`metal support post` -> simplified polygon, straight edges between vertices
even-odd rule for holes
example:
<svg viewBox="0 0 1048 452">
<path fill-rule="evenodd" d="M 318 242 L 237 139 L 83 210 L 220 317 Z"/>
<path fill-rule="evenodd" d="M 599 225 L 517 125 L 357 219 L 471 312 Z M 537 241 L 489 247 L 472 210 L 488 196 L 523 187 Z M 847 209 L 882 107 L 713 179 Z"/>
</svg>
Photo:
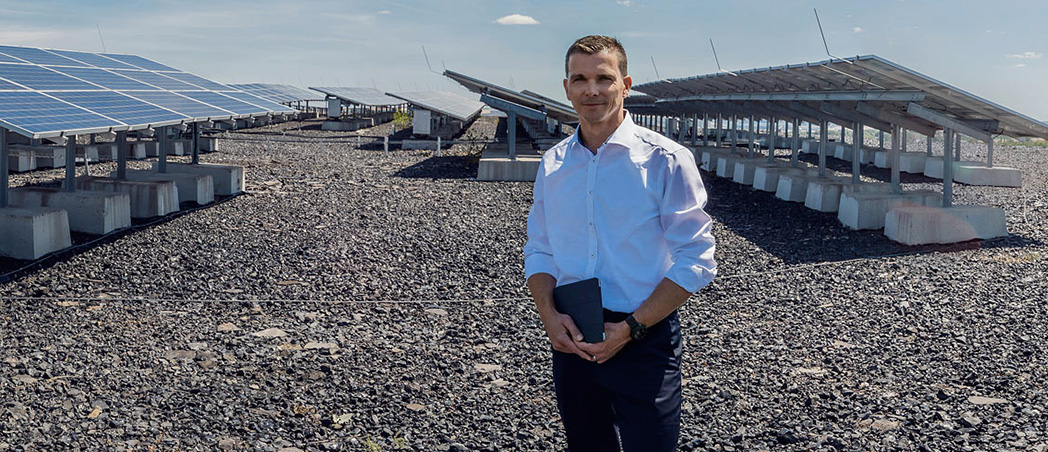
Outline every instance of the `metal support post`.
<svg viewBox="0 0 1048 452">
<path fill-rule="evenodd" d="M 731 122 L 731 147 L 733 152 L 737 149 L 738 139 L 737 141 L 738 133 L 738 116 L 733 114 Z"/>
<path fill-rule="evenodd" d="M 756 137 L 754 129 L 754 119 L 751 115 L 748 121 L 748 133 L 748 154 L 749 158 L 754 158 L 755 156 Z"/>
<path fill-rule="evenodd" d="M 987 167 L 993 167 L 993 155 L 994 145 L 993 140 L 991 135 L 991 139 L 987 141 Z"/>
<path fill-rule="evenodd" d="M 128 150 L 126 137 L 128 133 L 125 131 L 120 131 L 116 133 L 117 159 L 117 180 L 126 180 L 127 158 Z"/>
<path fill-rule="evenodd" d="M 855 185 L 860 183 L 860 174 L 861 168 L 860 164 L 861 142 L 861 137 L 863 133 L 863 125 L 857 122 L 853 124 L 853 140 L 852 147 L 853 145 L 852 168 L 852 181 Z"/>
<path fill-rule="evenodd" d="M 709 147 L 708 132 L 708 125 L 709 117 L 708 113 L 704 113 L 703 116 L 703 147 Z"/>
<path fill-rule="evenodd" d="M 800 137 L 800 122 L 799 118 L 793 118 L 793 126 L 794 134 L 791 149 L 791 166 L 796 167 L 799 163 Z"/>
<path fill-rule="evenodd" d="M 813 130 L 812 123 L 810 122 L 808 122 L 807 133 L 807 138 L 810 139 L 813 137 Z"/>
<path fill-rule="evenodd" d="M 75 187 L 76 145 L 77 139 L 76 135 L 66 136 L 66 178 L 63 190 L 69 192 L 75 192 Z M 86 161 L 86 152 L 85 154 L 85 163 Z"/>
<path fill-rule="evenodd" d="M 0 208 L 4 208 L 8 206 L 9 198 L 8 199 L 9 181 L 9 156 L 8 133 L 7 129 L 0 127 Z"/>
<path fill-rule="evenodd" d="M 199 164 L 199 155 L 200 133 L 199 123 L 193 123 L 191 127 L 192 133 L 192 161 L 191 159 L 192 164 Z"/>
<path fill-rule="evenodd" d="M 715 131 L 714 129 L 716 147 L 721 147 L 722 143 L 721 128 L 722 130 L 722 114 L 718 113 L 715 126 Z"/>
<path fill-rule="evenodd" d="M 901 152 L 907 152 L 908 148 L 908 132 L 910 132 L 906 129 L 900 129 L 902 130 L 900 135 L 901 143 Z"/>
<path fill-rule="evenodd" d="M 777 128 L 778 124 L 776 118 L 772 117 L 769 122 L 768 141 L 768 161 L 770 162 L 774 161 L 775 154 L 775 150 L 777 134 Z"/>
<path fill-rule="evenodd" d="M 883 151 L 884 149 L 884 133 L 883 131 L 879 131 L 878 139 L 879 141 L 878 145 L 879 149 Z"/>
<path fill-rule="evenodd" d="M 168 135 L 169 132 L 168 127 L 162 127 L 157 130 L 158 134 L 158 156 L 157 173 L 167 173 L 167 164 L 168 146 L 170 139 Z"/>
<path fill-rule="evenodd" d="M 389 137 L 388 135 L 383 137 L 383 142 L 384 156 L 388 158 L 389 152 Z"/>
<path fill-rule="evenodd" d="M 950 129 L 944 129 L 944 142 L 945 144 L 943 160 L 943 207 L 951 207 L 952 203 L 952 189 L 953 175 L 952 154 L 950 146 L 954 143 L 954 131 Z"/>
<path fill-rule="evenodd" d="M 441 155 L 441 137 L 438 136 L 437 138 L 436 149 L 436 153 L 437 157 L 440 157 Z"/>
<path fill-rule="evenodd" d="M 900 138 L 899 135 L 900 127 L 893 123 L 891 125 L 891 152 L 890 156 L 891 168 L 891 178 L 892 192 L 897 194 L 902 192 L 901 183 L 901 175 L 899 165 Z"/>
<path fill-rule="evenodd" d="M 698 136 L 698 115 L 693 113 L 691 123 L 691 145 L 696 147 Z"/>
<path fill-rule="evenodd" d="M 818 164 L 818 177 L 826 177 L 826 151 L 828 147 L 828 135 L 827 131 L 828 127 L 828 121 L 824 120 L 820 122 L 819 136 L 820 134 L 820 140 Z"/>
<path fill-rule="evenodd" d="M 516 160 L 516 113 L 512 110 L 507 113 L 508 117 L 507 121 L 508 143 L 509 144 L 508 151 L 510 160 Z"/>
<path fill-rule="evenodd" d="M 933 136 L 931 135 L 927 135 L 926 138 L 926 156 L 930 157 L 931 155 L 932 157 L 932 144 Z"/>
<path fill-rule="evenodd" d="M 955 137 L 955 158 L 954 160 L 958 162 L 962 161 L 961 154 L 961 134 L 954 132 Z"/>
</svg>

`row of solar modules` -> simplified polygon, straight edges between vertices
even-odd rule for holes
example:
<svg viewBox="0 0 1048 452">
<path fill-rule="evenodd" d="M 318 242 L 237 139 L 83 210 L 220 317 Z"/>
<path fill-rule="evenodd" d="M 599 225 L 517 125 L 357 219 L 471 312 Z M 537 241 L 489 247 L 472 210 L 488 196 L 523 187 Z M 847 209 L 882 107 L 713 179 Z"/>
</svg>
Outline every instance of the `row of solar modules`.
<svg viewBox="0 0 1048 452">
<path fill-rule="evenodd" d="M 280 113 L 294 113 L 288 107 L 165 65 L 134 55 L 105 54 L 8 46 L 0 46 L 0 126 L 33 138 L 139 129 L 185 123 L 231 119 Z"/>
<path fill-rule="evenodd" d="M 227 86 L 264 98 L 273 102 L 284 104 L 296 102 L 311 101 L 323 101 L 323 96 L 316 92 L 296 87 L 291 85 L 277 84 L 268 84 L 256 83 L 254 84 L 232 84 Z"/>
<path fill-rule="evenodd" d="M 433 91 L 390 93 L 384 93 L 376 89 L 361 87 L 311 87 L 311 89 L 342 100 L 351 103 L 370 106 L 394 106 L 406 103 L 443 114 L 462 121 L 467 122 L 479 115 L 483 107 L 481 102 L 452 93 Z"/>
</svg>

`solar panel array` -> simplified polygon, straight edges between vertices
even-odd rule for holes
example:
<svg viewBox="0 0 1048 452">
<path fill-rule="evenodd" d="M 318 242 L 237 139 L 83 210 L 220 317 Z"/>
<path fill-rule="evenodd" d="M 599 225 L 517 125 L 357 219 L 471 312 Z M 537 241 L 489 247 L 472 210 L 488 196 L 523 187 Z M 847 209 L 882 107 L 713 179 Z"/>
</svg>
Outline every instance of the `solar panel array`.
<svg viewBox="0 0 1048 452">
<path fill-rule="evenodd" d="M 373 107 L 380 106 L 394 106 L 404 104 L 404 101 L 389 96 L 375 89 L 360 87 L 309 87 L 311 89 L 342 100 L 346 102 Z"/>
<path fill-rule="evenodd" d="M 402 99 L 408 103 L 422 108 L 440 113 L 462 121 L 467 122 L 479 115 L 484 105 L 483 103 L 463 96 L 446 92 L 425 91 L 419 92 L 387 93 L 391 96 Z"/>
<path fill-rule="evenodd" d="M 126 130 L 133 130 L 177 124 L 267 115 L 273 113 L 294 113 L 288 107 L 135 55 L 109 54 L 8 46 L 0 46 L 0 126 L 29 137 L 36 138 Z"/>
<path fill-rule="evenodd" d="M 231 84 L 229 86 L 259 97 L 278 103 L 286 103 L 304 101 L 322 101 L 323 97 L 319 93 L 290 85 L 278 84 L 265 84 L 257 83 L 255 84 Z"/>
</svg>

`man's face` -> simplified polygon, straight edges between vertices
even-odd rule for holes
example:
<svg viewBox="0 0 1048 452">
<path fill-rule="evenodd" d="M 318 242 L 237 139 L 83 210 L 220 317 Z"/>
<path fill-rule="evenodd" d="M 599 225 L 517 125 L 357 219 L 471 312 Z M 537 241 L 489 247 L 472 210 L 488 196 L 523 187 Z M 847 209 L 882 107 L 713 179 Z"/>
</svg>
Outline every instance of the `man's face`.
<svg viewBox="0 0 1048 452">
<path fill-rule="evenodd" d="M 582 54 L 573 54 L 569 57 L 567 78 L 564 82 L 566 95 L 579 115 L 582 122 L 595 125 L 607 122 L 618 123 L 617 115 L 621 115 L 623 102 L 632 84 L 631 78 L 620 73 L 618 56 L 612 52 L 603 51 L 592 55 Z"/>
</svg>

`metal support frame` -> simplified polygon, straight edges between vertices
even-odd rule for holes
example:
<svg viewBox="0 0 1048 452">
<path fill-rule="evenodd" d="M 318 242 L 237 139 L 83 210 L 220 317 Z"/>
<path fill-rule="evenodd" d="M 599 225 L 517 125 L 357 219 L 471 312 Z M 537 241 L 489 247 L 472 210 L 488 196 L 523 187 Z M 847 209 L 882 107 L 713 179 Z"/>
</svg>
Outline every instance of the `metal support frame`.
<svg viewBox="0 0 1048 452">
<path fill-rule="evenodd" d="M 880 150 L 884 150 L 884 133 L 883 131 L 879 131 L 878 138 L 878 146 Z"/>
<path fill-rule="evenodd" d="M 168 132 L 169 132 L 167 127 L 159 127 L 157 136 L 158 142 L 158 154 L 157 173 L 167 173 L 167 155 L 169 139 Z"/>
<path fill-rule="evenodd" d="M 691 145 L 696 147 L 698 136 L 698 114 L 693 112 L 691 123 Z"/>
<path fill-rule="evenodd" d="M 75 135 L 66 137 L 66 169 L 65 173 L 66 177 L 64 183 L 63 190 L 67 192 L 73 192 L 75 191 L 76 143 L 77 139 Z M 85 163 L 86 161 L 86 152 L 85 154 Z"/>
<path fill-rule="evenodd" d="M 934 134 L 937 128 L 918 121 L 906 116 L 899 112 L 889 109 L 879 108 L 868 103 L 859 102 L 856 106 L 856 110 L 863 114 L 867 115 L 882 121 L 892 123 L 897 125 L 922 134 Z"/>
<path fill-rule="evenodd" d="M 768 161 L 770 162 L 774 161 L 777 133 L 777 118 L 769 117 L 768 138 Z"/>
<path fill-rule="evenodd" d="M 926 156 L 930 157 L 931 155 L 932 157 L 932 146 L 933 136 L 931 135 L 926 135 Z"/>
<path fill-rule="evenodd" d="M 721 133 L 722 127 L 722 114 L 718 113 L 715 126 L 715 131 L 714 129 L 716 147 L 722 147 L 722 137 Z"/>
<path fill-rule="evenodd" d="M 7 208 L 9 201 L 9 155 L 8 132 L 6 128 L 0 127 L 0 208 Z"/>
<path fill-rule="evenodd" d="M 794 137 L 793 137 L 791 149 L 791 166 L 796 167 L 799 163 L 800 137 L 800 119 L 794 116 L 793 121 Z"/>
<path fill-rule="evenodd" d="M 708 147 L 709 145 L 708 135 L 709 127 L 708 129 L 709 113 L 703 113 L 703 147 Z"/>
<path fill-rule="evenodd" d="M 860 121 L 853 124 L 853 152 L 851 165 L 852 171 L 852 184 L 859 184 L 861 181 L 860 177 L 861 167 L 861 147 L 863 132 L 863 125 Z"/>
<path fill-rule="evenodd" d="M 955 161 L 959 162 L 962 161 L 961 156 L 962 152 L 961 151 L 961 133 L 955 133 L 956 138 L 955 147 Z"/>
<path fill-rule="evenodd" d="M 116 178 L 119 180 L 126 180 L 127 160 L 128 148 L 126 139 L 127 135 L 126 131 L 120 131 L 116 133 L 117 161 L 117 174 Z"/>
<path fill-rule="evenodd" d="M 899 156 L 899 134 L 900 126 L 893 123 L 892 126 L 890 159 L 891 163 L 891 184 L 892 192 L 897 194 L 902 193 L 901 182 L 901 172 L 899 166 L 900 157 Z"/>
<path fill-rule="evenodd" d="M 943 173 L 943 190 L 942 207 L 952 207 L 952 187 L 953 177 L 952 152 L 951 147 L 954 142 L 954 138 L 955 132 L 950 128 L 944 129 L 944 140 Z"/>
<path fill-rule="evenodd" d="M 754 128 L 755 124 L 754 117 L 750 115 L 748 122 L 748 133 L 748 154 L 749 158 L 754 158 L 755 156 L 756 137 Z"/>
<path fill-rule="evenodd" d="M 993 159 L 994 143 L 992 138 L 986 142 L 987 144 L 987 167 L 993 167 Z"/>
<path fill-rule="evenodd" d="M 818 164 L 818 176 L 821 178 L 826 177 L 826 151 L 828 147 L 828 135 L 827 131 L 828 127 L 828 121 L 822 120 L 820 123 L 819 136 L 820 134 L 820 142 Z"/>
<path fill-rule="evenodd" d="M 907 113 L 946 128 L 947 127 L 958 133 L 970 136 L 984 142 L 993 138 L 990 133 L 976 128 L 969 125 L 963 121 L 953 118 L 941 113 L 912 102 L 907 105 Z"/>
<path fill-rule="evenodd" d="M 732 151 L 735 151 L 737 149 L 738 139 L 738 115 L 733 113 L 731 121 L 731 127 L 732 131 L 731 144 Z"/>
<path fill-rule="evenodd" d="M 905 153 L 908 149 L 908 129 L 902 129 L 900 134 L 901 146 L 901 152 Z"/>
<path fill-rule="evenodd" d="M 192 143 L 191 160 L 192 164 L 199 164 L 199 156 L 200 134 L 200 130 L 199 123 L 192 123 Z"/>
<path fill-rule="evenodd" d="M 509 160 L 516 160 L 516 128 L 517 112 L 511 110 L 507 112 L 507 121 L 508 146 Z"/>
<path fill-rule="evenodd" d="M 894 102 L 920 102 L 924 100 L 925 92 L 918 90 L 898 90 L 894 91 L 853 91 L 797 92 L 747 93 L 703 94 L 660 99 L 656 99 L 656 104 L 663 102 L 703 101 L 763 100 L 770 101 L 871 101 Z"/>
</svg>

